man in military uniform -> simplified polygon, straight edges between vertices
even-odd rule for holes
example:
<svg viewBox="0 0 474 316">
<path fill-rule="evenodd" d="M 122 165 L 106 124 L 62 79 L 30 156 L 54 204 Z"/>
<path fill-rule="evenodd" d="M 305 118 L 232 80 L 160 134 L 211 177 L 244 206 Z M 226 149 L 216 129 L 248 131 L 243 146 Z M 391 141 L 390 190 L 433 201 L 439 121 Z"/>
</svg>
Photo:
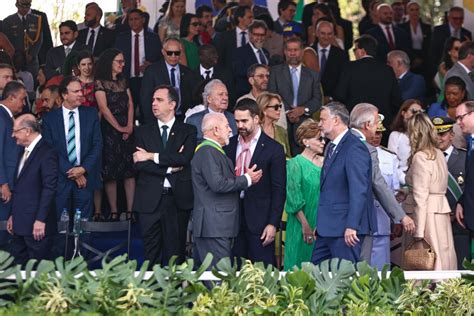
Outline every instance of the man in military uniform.
<svg viewBox="0 0 474 316">
<path fill-rule="evenodd" d="M 27 65 L 27 69 L 36 79 L 39 67 L 39 61 L 38 57 L 43 41 L 43 27 L 42 16 L 32 13 L 31 6 L 31 0 L 16 0 L 16 6 L 18 9 L 17 13 L 11 15 L 4 19 L 3 24 L 3 28 L 4 32 L 14 47 L 16 52 L 21 52 L 25 54 Z"/>
<path fill-rule="evenodd" d="M 453 146 L 454 133 L 453 128 L 455 120 L 448 117 L 442 117 L 438 116 L 431 119 L 438 133 L 438 148 L 444 153 L 448 166 L 449 175 L 448 180 L 448 188 L 446 195 L 448 202 L 454 215 L 454 213 L 457 203 L 464 189 L 465 166 L 467 153 L 465 149 L 457 148 Z M 454 219 L 452 223 L 453 227 L 454 243 L 458 261 L 458 268 L 462 270 L 462 262 L 464 258 L 470 259 L 470 240 L 469 231 L 461 227 Z"/>
</svg>

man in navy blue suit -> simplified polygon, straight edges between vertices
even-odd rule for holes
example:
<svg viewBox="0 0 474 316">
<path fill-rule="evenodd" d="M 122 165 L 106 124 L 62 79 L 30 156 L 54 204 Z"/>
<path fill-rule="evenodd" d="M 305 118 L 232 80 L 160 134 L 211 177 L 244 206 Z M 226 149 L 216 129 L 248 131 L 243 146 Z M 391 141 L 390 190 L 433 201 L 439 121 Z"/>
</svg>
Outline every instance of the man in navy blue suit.
<svg viewBox="0 0 474 316">
<path fill-rule="evenodd" d="M 388 53 L 387 57 L 387 61 L 388 65 L 392 68 L 397 79 L 400 89 L 402 100 L 404 101 L 408 99 L 416 99 L 421 101 L 425 101 L 425 82 L 423 76 L 414 73 L 410 71 L 410 61 L 409 57 L 407 53 L 400 50 L 395 50 Z"/>
<path fill-rule="evenodd" d="M 149 31 L 144 28 L 145 23 L 145 19 L 141 10 L 137 9 L 133 9 L 127 13 L 127 19 L 131 30 L 123 32 L 117 35 L 115 47 L 123 52 L 125 61 L 124 76 L 131 79 L 129 81 L 133 101 L 136 109 L 140 103 L 140 93 L 142 78 L 147 67 L 160 59 L 162 47 L 161 40 L 157 34 Z"/>
<path fill-rule="evenodd" d="M 280 225 L 286 194 L 286 171 L 285 154 L 282 146 L 263 132 L 259 126 L 258 106 L 254 100 L 244 99 L 237 103 L 234 114 L 239 134 L 231 138 L 228 146 L 224 147 L 227 155 L 235 165 L 235 172 L 237 176 L 245 174 L 251 166 L 256 165 L 263 175 L 259 182 L 240 193 L 240 201 L 241 223 L 239 233 L 233 248 L 233 256 L 247 258 L 254 262 L 262 262 L 275 265 L 275 234 Z"/>
<path fill-rule="evenodd" d="M 390 5 L 386 4 L 381 4 L 377 7 L 377 11 L 380 22 L 377 26 L 367 31 L 367 34 L 372 35 L 377 41 L 377 53 L 375 57 L 382 62 L 386 62 L 387 52 L 394 50 L 402 50 L 406 52 L 410 55 L 411 53 L 411 42 L 408 34 L 403 29 L 393 25 L 393 11 Z"/>
<path fill-rule="evenodd" d="M 318 264 L 324 260 L 334 258 L 339 258 L 349 260 L 355 263 L 359 261 L 360 257 L 361 246 L 364 236 L 376 230 L 376 220 L 373 207 L 371 158 L 366 146 L 348 130 L 349 116 L 347 108 L 340 102 L 332 102 L 322 108 L 320 116 L 320 126 L 324 134 L 330 141 L 326 150 L 321 179 L 316 231 L 316 240 L 311 260 L 314 264 Z"/>
<path fill-rule="evenodd" d="M 81 107 L 82 95 L 81 81 L 76 77 L 67 77 L 61 82 L 60 91 L 64 101 L 62 107 L 49 112 L 43 119 L 43 135 L 46 141 L 54 147 L 59 158 L 59 171 L 56 203 L 58 218 L 64 208 L 71 209 L 79 208 L 82 212 L 82 216 L 88 218 L 92 212 L 93 191 L 98 185 L 101 162 L 102 140 L 97 110 L 89 107 Z"/>
<path fill-rule="evenodd" d="M 254 20 L 249 26 L 248 30 L 249 32 L 249 42 L 245 45 L 237 49 L 233 57 L 232 66 L 236 87 L 236 97 L 238 98 L 248 92 L 251 88 L 247 78 L 247 71 L 250 66 L 254 64 L 261 64 L 268 65 L 270 57 L 268 51 L 262 46 L 264 45 L 268 28 L 264 22 L 260 20 Z"/>
<path fill-rule="evenodd" d="M 15 140 L 11 137 L 13 128 L 13 117 L 22 111 L 25 98 L 27 94 L 25 86 L 21 83 L 17 81 L 11 81 L 5 85 L 3 92 L 3 100 L 0 105 L 0 194 L 0 220 L 7 220 L 10 212 L 12 191 L 14 187 L 15 171 L 20 150 L 20 147 L 16 144 Z M 9 235 L 4 232 L 0 232 L 0 249 L 5 250 Z"/>
<path fill-rule="evenodd" d="M 7 224 L 7 231 L 13 235 L 11 245 L 11 252 L 17 264 L 25 264 L 29 259 L 46 260 L 50 254 L 51 244 L 50 236 L 56 232 L 56 218 L 53 207 L 58 175 L 58 159 L 54 149 L 41 138 L 40 127 L 34 116 L 30 114 L 24 114 L 15 120 L 12 135 L 20 146 L 24 147 L 24 151 L 19 157 L 16 173 L 15 187 L 13 191 L 11 212 Z"/>
</svg>

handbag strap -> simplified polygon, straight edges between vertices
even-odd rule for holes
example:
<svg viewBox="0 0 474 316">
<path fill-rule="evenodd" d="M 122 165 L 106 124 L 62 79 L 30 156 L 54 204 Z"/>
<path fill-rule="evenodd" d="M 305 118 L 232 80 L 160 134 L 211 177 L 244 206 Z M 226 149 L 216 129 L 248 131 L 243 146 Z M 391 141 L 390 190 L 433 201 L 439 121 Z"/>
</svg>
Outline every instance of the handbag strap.
<svg viewBox="0 0 474 316">
<path fill-rule="evenodd" d="M 433 248 L 429 242 L 424 238 L 420 240 L 417 240 L 413 239 L 407 247 L 406 249 L 411 249 L 413 245 L 417 242 L 423 242 L 427 245 L 428 245 L 430 250 L 434 249 Z"/>
</svg>

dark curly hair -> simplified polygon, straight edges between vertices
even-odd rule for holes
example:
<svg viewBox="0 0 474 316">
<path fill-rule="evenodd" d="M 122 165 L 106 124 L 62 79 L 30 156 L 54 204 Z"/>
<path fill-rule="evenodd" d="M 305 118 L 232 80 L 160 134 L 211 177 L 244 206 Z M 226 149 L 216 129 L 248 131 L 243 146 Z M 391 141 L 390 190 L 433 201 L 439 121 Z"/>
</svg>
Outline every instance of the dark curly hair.
<svg viewBox="0 0 474 316">
<path fill-rule="evenodd" d="M 102 53 L 99 58 L 96 64 L 94 78 L 97 80 L 105 80 L 109 81 L 113 80 L 112 75 L 112 65 L 113 61 L 117 55 L 122 54 L 122 52 L 115 48 L 109 48 Z"/>
</svg>

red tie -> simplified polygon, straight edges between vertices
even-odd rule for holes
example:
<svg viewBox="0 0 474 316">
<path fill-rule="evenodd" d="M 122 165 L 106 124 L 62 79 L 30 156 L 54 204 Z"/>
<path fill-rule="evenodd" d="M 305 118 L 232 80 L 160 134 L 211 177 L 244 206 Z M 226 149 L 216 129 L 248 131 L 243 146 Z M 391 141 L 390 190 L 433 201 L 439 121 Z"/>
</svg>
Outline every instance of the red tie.
<svg viewBox="0 0 474 316">
<path fill-rule="evenodd" d="M 388 38 L 388 42 L 389 48 L 390 50 L 394 50 L 395 48 L 395 46 L 392 34 L 390 27 L 390 26 L 387 25 L 386 28 Z"/>
<path fill-rule="evenodd" d="M 134 73 L 135 77 L 139 77 L 140 73 L 139 46 L 139 34 L 135 34 L 135 38 L 134 57 Z"/>
</svg>

